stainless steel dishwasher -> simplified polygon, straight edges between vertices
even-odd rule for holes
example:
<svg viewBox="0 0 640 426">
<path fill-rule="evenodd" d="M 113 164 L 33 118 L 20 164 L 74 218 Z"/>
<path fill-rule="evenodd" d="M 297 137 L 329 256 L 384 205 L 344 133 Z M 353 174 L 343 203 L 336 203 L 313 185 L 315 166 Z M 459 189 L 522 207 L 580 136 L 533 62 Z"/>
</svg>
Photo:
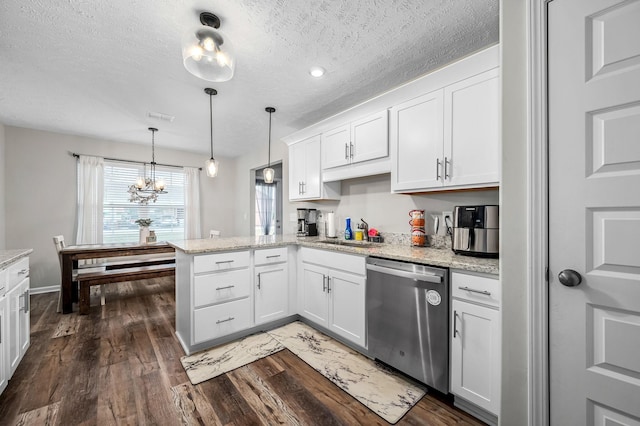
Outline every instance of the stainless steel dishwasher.
<svg viewBox="0 0 640 426">
<path fill-rule="evenodd" d="M 367 303 L 368 347 L 370 355 L 444 393 L 449 392 L 449 344 L 448 340 L 449 302 L 449 287 L 447 270 L 409 263 L 373 258 L 369 257 L 367 263 Z"/>
</svg>

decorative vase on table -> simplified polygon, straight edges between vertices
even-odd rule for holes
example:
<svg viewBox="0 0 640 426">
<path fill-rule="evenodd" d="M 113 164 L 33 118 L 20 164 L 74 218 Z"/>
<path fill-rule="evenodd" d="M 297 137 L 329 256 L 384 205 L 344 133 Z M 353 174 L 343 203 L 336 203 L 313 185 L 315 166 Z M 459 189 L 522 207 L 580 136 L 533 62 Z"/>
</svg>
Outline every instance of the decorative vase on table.
<svg viewBox="0 0 640 426">
<path fill-rule="evenodd" d="M 139 243 L 142 244 L 146 244 L 147 242 L 147 237 L 149 237 L 150 233 L 149 227 L 147 226 L 141 226 L 140 229 Z"/>
</svg>

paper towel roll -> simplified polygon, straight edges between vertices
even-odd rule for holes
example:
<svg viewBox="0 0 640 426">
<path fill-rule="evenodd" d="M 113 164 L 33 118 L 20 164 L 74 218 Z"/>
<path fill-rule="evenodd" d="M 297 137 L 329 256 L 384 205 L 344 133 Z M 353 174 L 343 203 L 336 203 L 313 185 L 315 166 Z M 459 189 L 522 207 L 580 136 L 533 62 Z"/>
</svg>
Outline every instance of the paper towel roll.
<svg viewBox="0 0 640 426">
<path fill-rule="evenodd" d="M 336 237 L 336 235 L 335 216 L 333 212 L 329 212 L 328 214 L 327 212 L 326 229 L 326 233 L 327 237 L 332 237 L 330 238 Z"/>
</svg>

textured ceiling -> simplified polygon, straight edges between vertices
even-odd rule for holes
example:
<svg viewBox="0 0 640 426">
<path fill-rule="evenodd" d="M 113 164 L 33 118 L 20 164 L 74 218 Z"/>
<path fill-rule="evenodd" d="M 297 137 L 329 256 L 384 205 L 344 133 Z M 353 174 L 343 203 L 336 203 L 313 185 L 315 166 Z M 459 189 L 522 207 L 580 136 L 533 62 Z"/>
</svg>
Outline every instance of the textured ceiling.
<svg viewBox="0 0 640 426">
<path fill-rule="evenodd" d="M 202 89 L 213 86 L 219 93 L 214 98 L 214 139 L 216 156 L 236 156 L 248 152 L 254 145 L 267 143 L 268 115 L 263 108 L 272 105 L 278 109 L 273 116 L 273 138 L 278 138 L 330 116 L 447 63 L 498 41 L 498 0 L 175 0 L 162 2 L 147 0 L 3 0 L 0 4 L 0 123 L 124 142 L 149 143 L 148 126 L 158 127 L 157 145 L 199 152 L 209 152 L 208 96 Z M 210 11 L 221 17 L 221 27 L 235 46 L 237 64 L 234 79 L 221 83 L 208 83 L 189 74 L 182 65 L 180 41 L 184 32 L 198 24 L 200 11 Z M 147 112 L 158 112 L 176 116 L 172 124 L 147 117 Z M 307 70 L 315 64 L 328 70 L 320 80 L 310 77 Z"/>
</svg>

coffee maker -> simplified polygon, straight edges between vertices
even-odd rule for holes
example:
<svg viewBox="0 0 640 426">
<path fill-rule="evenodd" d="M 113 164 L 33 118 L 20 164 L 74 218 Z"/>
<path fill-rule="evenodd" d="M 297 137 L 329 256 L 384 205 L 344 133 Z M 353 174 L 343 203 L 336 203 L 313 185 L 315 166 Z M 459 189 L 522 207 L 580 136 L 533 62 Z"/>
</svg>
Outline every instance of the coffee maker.
<svg viewBox="0 0 640 426">
<path fill-rule="evenodd" d="M 307 234 L 307 219 L 308 209 L 301 208 L 297 208 L 297 231 L 296 235 L 299 236 L 306 236 Z"/>
<path fill-rule="evenodd" d="M 317 209 L 311 209 L 297 208 L 297 223 L 298 223 L 296 236 L 318 236 L 317 223 Z"/>
</svg>

